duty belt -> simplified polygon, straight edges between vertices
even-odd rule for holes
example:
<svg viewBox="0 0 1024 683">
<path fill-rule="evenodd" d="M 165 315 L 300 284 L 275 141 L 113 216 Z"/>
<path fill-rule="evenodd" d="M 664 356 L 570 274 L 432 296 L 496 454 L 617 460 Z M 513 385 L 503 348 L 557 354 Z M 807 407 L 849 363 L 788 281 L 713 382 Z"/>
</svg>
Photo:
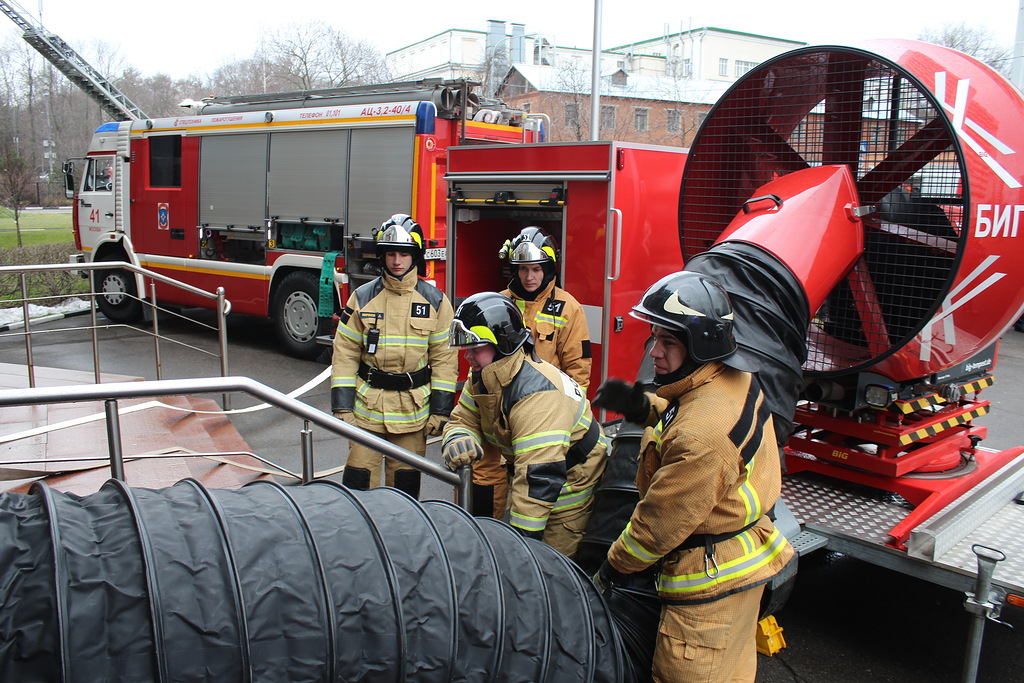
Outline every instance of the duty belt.
<svg viewBox="0 0 1024 683">
<path fill-rule="evenodd" d="M 373 388 L 397 391 L 405 391 L 427 384 L 431 378 L 431 369 L 430 365 L 409 373 L 392 373 L 379 370 L 361 362 L 358 371 L 358 376 Z"/>
<path fill-rule="evenodd" d="M 703 547 L 707 548 L 739 535 L 752 528 L 757 523 L 757 519 L 755 522 L 751 523 L 736 531 L 726 532 L 719 534 L 695 534 L 690 536 L 672 551 L 686 550 L 699 547 Z"/>
</svg>

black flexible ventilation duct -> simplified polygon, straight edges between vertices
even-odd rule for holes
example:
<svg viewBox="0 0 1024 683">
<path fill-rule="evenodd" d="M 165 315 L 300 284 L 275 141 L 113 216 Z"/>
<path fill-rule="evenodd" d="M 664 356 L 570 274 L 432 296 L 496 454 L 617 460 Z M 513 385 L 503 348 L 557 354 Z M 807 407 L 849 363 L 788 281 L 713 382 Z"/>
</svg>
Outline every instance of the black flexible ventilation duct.
<svg viewBox="0 0 1024 683">
<path fill-rule="evenodd" d="M 60 493 L 38 484 L 28 493 L 0 497 L 0 681 L 310 681 L 447 683 L 455 681 L 630 683 L 647 679 L 649 662 L 632 662 L 605 601 L 577 566 L 544 544 L 523 537 L 500 521 L 473 518 L 449 502 L 418 502 L 395 489 L 380 488 L 358 493 L 324 481 L 294 488 L 261 481 L 238 490 L 209 490 L 189 479 L 163 490 L 132 489 L 114 480 L 86 498 Z"/>
<path fill-rule="evenodd" d="M 803 384 L 802 366 L 807 357 L 806 336 L 810 312 L 804 289 L 792 272 L 776 258 L 756 245 L 742 242 L 723 242 L 692 258 L 686 264 L 685 270 L 701 273 L 717 280 L 728 291 L 735 315 L 735 335 L 739 347 L 737 353 L 757 366 L 759 379 L 774 417 L 778 444 L 783 445 L 794 429 L 793 418 Z"/>
</svg>

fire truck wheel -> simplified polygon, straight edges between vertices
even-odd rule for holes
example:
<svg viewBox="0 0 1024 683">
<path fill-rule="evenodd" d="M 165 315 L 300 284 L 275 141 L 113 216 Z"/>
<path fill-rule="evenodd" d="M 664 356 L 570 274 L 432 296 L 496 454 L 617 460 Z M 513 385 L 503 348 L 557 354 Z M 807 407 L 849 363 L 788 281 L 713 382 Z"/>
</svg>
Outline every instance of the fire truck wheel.
<svg viewBox="0 0 1024 683">
<path fill-rule="evenodd" d="M 310 272 L 296 271 L 285 276 L 277 288 L 273 298 L 272 314 L 276 333 L 281 344 L 289 355 L 300 358 L 315 359 L 324 348 L 315 340 L 318 335 L 326 333 L 327 322 L 317 317 L 319 292 L 317 277 Z"/>
<path fill-rule="evenodd" d="M 143 307 L 137 296 L 135 277 L 130 272 L 123 269 L 95 270 L 94 281 L 94 287 L 97 293 L 97 304 L 101 312 L 112 321 L 122 323 L 135 323 L 143 320 Z"/>
</svg>

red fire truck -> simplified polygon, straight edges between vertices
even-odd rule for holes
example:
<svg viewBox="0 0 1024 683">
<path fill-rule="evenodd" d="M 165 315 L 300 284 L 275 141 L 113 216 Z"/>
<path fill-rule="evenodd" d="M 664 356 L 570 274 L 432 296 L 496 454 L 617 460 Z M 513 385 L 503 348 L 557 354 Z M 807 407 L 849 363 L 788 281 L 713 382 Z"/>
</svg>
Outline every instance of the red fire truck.
<svg viewBox="0 0 1024 683">
<path fill-rule="evenodd" d="M 446 209 L 444 176 L 448 146 L 488 143 L 527 143 L 541 140 L 543 117 L 532 117 L 498 103 L 480 103 L 470 82 L 433 80 L 308 92 L 208 99 L 192 104 L 182 116 L 108 123 L 97 129 L 83 166 L 66 165 L 69 187 L 76 188 L 74 222 L 76 242 L 88 261 L 127 261 L 207 290 L 223 287 L 234 312 L 272 318 L 282 346 L 293 355 L 311 358 L 320 352 L 315 336 L 326 330 L 327 317 L 318 317 L 319 278 L 325 255 L 336 255 L 342 294 L 368 276 L 364 255 L 374 228 L 394 212 L 411 213 L 423 227 L 430 247 L 426 277 L 445 282 Z M 142 278 L 121 269 L 97 271 L 95 282 L 101 311 L 118 322 L 138 321 L 144 314 L 137 293 L 144 292 Z M 209 307 L 209 302 L 157 284 L 157 297 L 166 304 Z"/>
</svg>

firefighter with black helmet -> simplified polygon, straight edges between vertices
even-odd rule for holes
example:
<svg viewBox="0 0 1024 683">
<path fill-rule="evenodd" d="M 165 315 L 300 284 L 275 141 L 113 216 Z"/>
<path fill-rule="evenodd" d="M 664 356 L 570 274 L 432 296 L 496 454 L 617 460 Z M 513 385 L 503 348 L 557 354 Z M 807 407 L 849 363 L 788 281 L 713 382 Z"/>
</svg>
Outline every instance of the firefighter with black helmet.
<svg viewBox="0 0 1024 683">
<path fill-rule="evenodd" d="M 513 239 L 506 240 L 499 251 L 499 258 L 508 261 L 514 269 L 508 288 L 501 292 L 515 303 L 523 317 L 524 324 L 532 333 L 535 354 L 572 377 L 586 394 L 589 385 L 592 359 L 588 326 L 582 306 L 572 295 L 558 285 L 558 253 L 555 241 L 538 226 L 524 227 Z M 507 500 L 506 474 L 496 449 L 485 447 L 484 456 L 474 469 L 474 513 L 502 518 Z"/>
<path fill-rule="evenodd" d="M 424 243 L 422 229 L 409 215 L 396 214 L 382 224 L 375 234 L 377 254 L 382 266 L 382 275 L 354 290 L 342 312 L 334 339 L 331 401 L 334 415 L 424 457 L 426 450 L 426 435 L 439 435 L 454 405 L 457 374 L 457 353 L 448 346 L 448 329 L 454 313 L 451 304 L 441 291 L 418 276 L 423 268 Z M 381 453 L 351 441 L 342 481 L 349 488 L 364 489 L 379 485 L 382 460 Z M 421 472 L 388 458 L 385 469 L 385 482 L 418 498 Z"/>
<path fill-rule="evenodd" d="M 534 353 L 529 332 L 516 305 L 502 294 L 486 292 L 468 297 L 457 309 L 449 334 L 451 347 L 461 348 L 472 371 L 443 434 L 442 455 L 446 466 L 453 470 L 480 460 L 485 443 L 496 447 L 508 468 L 511 480 L 507 521 L 522 534 L 545 542 L 569 557 L 574 556 L 592 510 L 594 489 L 604 471 L 608 445 L 582 388 L 572 378 Z"/>
<path fill-rule="evenodd" d="M 736 353 L 732 309 L 727 293 L 717 281 L 696 272 L 682 271 L 662 278 L 648 289 L 630 315 L 651 324 L 654 344 L 649 352 L 655 367 L 656 393 L 647 395 L 641 386 L 610 378 L 599 388 L 594 405 L 621 413 L 628 420 L 645 426 L 636 481 L 642 498 L 593 580 L 602 590 L 627 581 L 629 576 L 658 564 L 657 587 L 663 606 L 652 670 L 654 681 L 754 681 L 756 668 L 755 632 L 763 586 L 793 560 L 794 550 L 767 516 L 781 492 L 781 463 L 770 411 L 752 367 Z"/>
</svg>

